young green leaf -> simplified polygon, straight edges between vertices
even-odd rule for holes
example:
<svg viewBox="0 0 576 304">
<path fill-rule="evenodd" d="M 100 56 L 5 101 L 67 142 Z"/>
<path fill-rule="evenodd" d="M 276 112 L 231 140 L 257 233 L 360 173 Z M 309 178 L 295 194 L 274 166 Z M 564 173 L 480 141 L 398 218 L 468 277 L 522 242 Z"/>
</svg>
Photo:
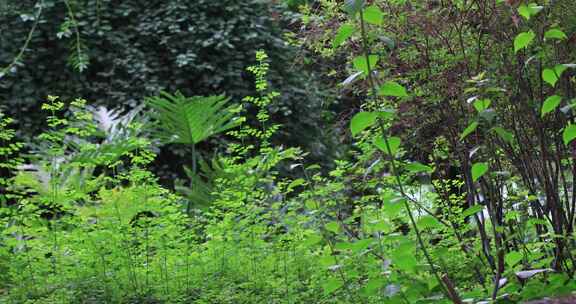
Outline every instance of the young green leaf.
<svg viewBox="0 0 576 304">
<path fill-rule="evenodd" d="M 528 20 L 533 16 L 538 14 L 543 8 L 542 6 L 539 6 L 533 3 L 527 5 L 525 4 L 520 5 L 518 9 L 519 14 L 527 20 Z"/>
<path fill-rule="evenodd" d="M 558 78 L 560 78 L 566 69 L 567 69 L 572 66 L 571 65 L 563 64 L 559 64 L 554 67 L 554 70 Z"/>
<path fill-rule="evenodd" d="M 489 99 L 479 99 L 475 101 L 474 102 L 474 108 L 478 111 L 476 112 L 481 112 L 489 108 L 491 104 L 491 100 Z"/>
<path fill-rule="evenodd" d="M 505 141 L 509 143 L 512 143 L 514 140 L 514 135 L 510 132 L 500 127 L 494 127 L 493 129 L 496 134 Z"/>
<path fill-rule="evenodd" d="M 368 225 L 366 226 L 374 231 L 389 232 L 392 228 L 392 227 L 389 223 L 384 220 L 382 220 L 375 222 L 366 224 Z"/>
<path fill-rule="evenodd" d="M 573 140 L 576 138 L 576 125 L 571 124 L 567 126 L 566 126 L 563 132 L 563 140 L 565 145 L 567 145 Z"/>
<path fill-rule="evenodd" d="M 524 4 L 522 4 L 518 9 L 519 14 L 527 20 L 529 20 L 531 16 L 531 10 Z"/>
<path fill-rule="evenodd" d="M 489 168 L 487 163 L 475 163 L 472 167 L 472 180 L 475 182 L 480 178 L 487 173 Z"/>
<path fill-rule="evenodd" d="M 366 249 L 372 244 L 374 240 L 369 238 L 370 239 L 365 239 L 359 240 L 351 244 L 350 248 L 353 253 L 358 253 Z"/>
<path fill-rule="evenodd" d="M 334 233 L 338 233 L 340 229 L 340 228 L 339 224 L 335 221 L 331 221 L 333 222 L 330 222 L 325 225 L 325 229 Z"/>
<path fill-rule="evenodd" d="M 469 125 L 463 132 L 460 137 L 461 142 L 464 139 L 470 134 L 476 130 L 478 126 L 478 122 L 477 121 L 473 121 L 473 122 L 469 124 Z"/>
<path fill-rule="evenodd" d="M 551 112 L 555 110 L 559 105 L 563 97 L 556 95 L 547 98 L 544 102 L 541 111 L 541 117 L 544 117 L 546 114 Z"/>
<path fill-rule="evenodd" d="M 422 216 L 418 221 L 417 226 L 422 228 L 424 229 L 428 228 L 431 229 L 435 228 L 439 228 L 443 227 L 441 223 L 435 218 L 433 216 L 427 215 L 426 216 Z"/>
<path fill-rule="evenodd" d="M 372 112 L 360 112 L 356 114 L 355 114 L 351 121 L 350 126 L 352 136 L 355 136 L 364 130 L 372 126 L 376 121 L 378 115 L 376 113 Z"/>
<path fill-rule="evenodd" d="M 377 25 L 381 25 L 383 22 L 383 14 L 379 7 L 375 5 L 374 5 L 367 7 L 364 11 L 364 20 L 369 23 L 372 24 Z"/>
<path fill-rule="evenodd" d="M 405 165 L 405 169 L 413 173 L 422 173 L 420 172 L 430 173 L 434 171 L 430 166 L 425 165 L 418 162 L 413 162 Z"/>
<path fill-rule="evenodd" d="M 310 247 L 322 241 L 322 237 L 318 235 L 314 234 L 309 236 L 304 240 L 302 241 L 302 245 L 305 247 Z"/>
<path fill-rule="evenodd" d="M 535 33 L 532 31 L 527 31 L 529 32 L 524 32 L 517 35 L 514 41 L 514 49 L 515 53 L 516 53 L 521 50 L 521 49 L 526 48 L 531 44 L 535 37 Z"/>
<path fill-rule="evenodd" d="M 555 71 L 551 69 L 544 69 L 542 72 L 542 77 L 545 82 L 549 84 L 553 87 L 555 87 L 556 84 L 559 79 Z"/>
<path fill-rule="evenodd" d="M 353 65 L 356 70 L 361 71 L 365 74 L 368 74 L 368 64 L 369 62 L 370 70 L 374 70 L 378 62 L 379 58 L 377 55 L 369 55 L 367 63 L 366 56 L 361 55 L 353 59 Z"/>
<path fill-rule="evenodd" d="M 521 253 L 514 251 L 513 251 L 505 255 L 505 261 L 508 266 L 508 267 L 512 267 L 519 263 L 523 259 L 523 255 Z"/>
<path fill-rule="evenodd" d="M 392 260 L 398 269 L 411 273 L 415 272 L 418 264 L 418 261 L 414 255 L 415 254 L 398 252 L 394 251 L 392 255 Z"/>
<path fill-rule="evenodd" d="M 322 284 L 322 286 L 325 295 L 329 295 L 343 286 L 343 284 L 342 280 L 335 278 L 330 278 L 330 279 Z"/>
<path fill-rule="evenodd" d="M 361 291 L 364 296 L 373 296 L 377 295 L 379 289 L 383 288 L 386 284 L 386 280 L 383 278 L 370 278 Z"/>
<path fill-rule="evenodd" d="M 338 30 L 337 34 L 334 39 L 332 44 L 333 48 L 336 48 L 343 44 L 347 39 L 351 37 L 354 32 L 354 26 L 353 26 L 349 24 L 343 24 Z"/>
<path fill-rule="evenodd" d="M 288 185 L 288 189 L 292 189 L 302 185 L 305 185 L 306 183 L 306 181 L 304 179 L 300 178 L 298 179 L 296 179 L 293 181 Z"/>
<path fill-rule="evenodd" d="M 461 216 L 464 218 L 475 214 L 483 210 L 484 207 L 481 205 L 477 204 L 463 211 Z"/>
<path fill-rule="evenodd" d="M 556 28 L 555 28 L 547 31 L 544 36 L 547 39 L 553 39 L 564 40 L 568 38 L 566 34 L 561 30 Z"/>
<path fill-rule="evenodd" d="M 381 86 L 379 90 L 379 95 L 382 96 L 403 97 L 407 97 L 408 95 L 406 89 L 401 85 L 397 83 L 392 81 L 388 81 Z"/>
<path fill-rule="evenodd" d="M 401 143 L 401 139 L 397 137 L 389 137 L 388 140 L 388 144 L 390 148 L 390 152 L 387 148 L 386 143 L 383 137 L 379 136 L 379 138 L 378 136 L 374 142 L 374 143 L 379 149 L 388 154 L 393 156 L 396 154 Z"/>
</svg>

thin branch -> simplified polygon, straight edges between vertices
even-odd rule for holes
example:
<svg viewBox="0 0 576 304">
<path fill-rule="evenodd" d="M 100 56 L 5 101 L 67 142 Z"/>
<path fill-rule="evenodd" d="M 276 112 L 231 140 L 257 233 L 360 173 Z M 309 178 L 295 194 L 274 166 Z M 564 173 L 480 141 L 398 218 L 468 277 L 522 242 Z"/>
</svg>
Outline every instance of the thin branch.
<svg viewBox="0 0 576 304">
<path fill-rule="evenodd" d="M 24 56 L 24 54 L 30 43 L 39 23 L 43 8 L 43 0 L 39 0 L 35 5 L 38 9 L 35 16 L 35 20 L 33 25 L 29 32 L 28 31 L 27 37 L 25 41 L 18 54 L 14 58 L 10 64 L 4 68 L 0 69 L 0 78 L 1 78 L 8 73 L 21 61 Z"/>
</svg>

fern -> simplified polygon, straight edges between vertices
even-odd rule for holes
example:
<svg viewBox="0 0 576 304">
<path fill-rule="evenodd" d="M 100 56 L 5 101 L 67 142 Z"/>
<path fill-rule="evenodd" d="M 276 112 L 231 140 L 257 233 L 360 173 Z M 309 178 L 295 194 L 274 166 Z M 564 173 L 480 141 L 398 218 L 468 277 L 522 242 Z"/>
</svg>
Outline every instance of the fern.
<svg viewBox="0 0 576 304">
<path fill-rule="evenodd" d="M 222 161 L 220 157 L 214 157 L 211 161 L 199 160 L 199 171 L 196 175 L 189 167 L 184 167 L 184 170 L 190 182 L 191 187 L 185 185 L 181 182 L 176 181 L 175 189 L 186 197 L 188 201 L 193 201 L 195 205 L 201 208 L 209 207 L 213 200 L 215 199 L 214 192 L 216 188 L 215 181 L 219 179 L 230 179 L 234 176 L 228 173 L 225 162 Z"/>
<path fill-rule="evenodd" d="M 190 179 L 191 187 L 190 191 L 180 191 L 190 198 L 187 207 L 187 212 L 190 213 L 193 202 L 197 205 L 206 205 L 210 199 L 209 186 L 201 181 L 201 177 L 197 175 L 197 160 L 196 145 L 214 135 L 219 134 L 236 127 L 242 122 L 243 118 L 236 116 L 241 107 L 227 105 L 230 99 L 222 95 L 206 97 L 202 96 L 186 97 L 179 92 L 174 95 L 162 91 L 161 96 L 149 98 L 146 103 L 157 112 L 155 116 L 158 123 L 158 136 L 166 142 L 184 144 L 191 146 L 191 156 L 192 170 L 186 172 Z"/>
<path fill-rule="evenodd" d="M 155 110 L 157 114 L 156 117 L 159 123 L 160 136 L 168 142 L 195 145 L 212 136 L 226 131 L 235 127 L 241 123 L 241 118 L 235 115 L 238 111 L 238 107 L 234 106 L 226 106 L 230 99 L 222 95 L 205 97 L 201 96 L 187 97 L 178 92 L 174 96 L 162 91 L 161 96 L 149 98 L 146 103 Z"/>
</svg>

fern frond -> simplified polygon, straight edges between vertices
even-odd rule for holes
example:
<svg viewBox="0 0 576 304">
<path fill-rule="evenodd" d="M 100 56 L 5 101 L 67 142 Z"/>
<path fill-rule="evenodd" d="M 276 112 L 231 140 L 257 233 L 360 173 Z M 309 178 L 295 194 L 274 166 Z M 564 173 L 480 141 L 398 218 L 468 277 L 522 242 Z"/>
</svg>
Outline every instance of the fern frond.
<svg viewBox="0 0 576 304">
<path fill-rule="evenodd" d="M 156 113 L 156 118 L 159 123 L 159 128 L 160 134 L 167 142 L 195 145 L 214 135 L 224 132 L 237 126 L 241 123 L 241 119 L 235 115 L 237 107 L 233 106 L 227 106 L 230 99 L 222 95 L 214 96 L 200 96 L 186 97 L 179 92 L 172 95 L 163 91 L 160 96 L 147 99 L 147 103 Z"/>
</svg>

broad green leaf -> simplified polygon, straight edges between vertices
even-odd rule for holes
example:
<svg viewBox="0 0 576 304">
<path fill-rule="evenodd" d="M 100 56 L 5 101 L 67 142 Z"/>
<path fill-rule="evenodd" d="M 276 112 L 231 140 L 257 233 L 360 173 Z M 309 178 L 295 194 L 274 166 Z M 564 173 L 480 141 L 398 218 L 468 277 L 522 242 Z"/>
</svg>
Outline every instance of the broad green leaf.
<svg viewBox="0 0 576 304">
<path fill-rule="evenodd" d="M 485 163 L 475 163 L 472 167 L 472 180 L 475 182 L 480 178 L 487 173 L 489 168 L 487 164 Z"/>
<path fill-rule="evenodd" d="M 521 253 L 514 251 L 513 251 L 505 255 L 505 261 L 508 266 L 508 267 L 512 267 L 519 263 L 523 259 L 523 255 Z"/>
<path fill-rule="evenodd" d="M 351 250 L 353 242 L 339 242 L 334 245 L 335 249 L 340 250 Z"/>
<path fill-rule="evenodd" d="M 389 218 L 393 218 L 397 217 L 404 208 L 405 200 L 406 199 L 394 197 L 383 197 L 382 200 L 384 204 L 383 213 Z"/>
<path fill-rule="evenodd" d="M 559 79 L 555 71 L 551 69 L 544 69 L 542 73 L 542 77 L 544 81 L 551 85 L 553 87 L 555 87 L 556 84 Z"/>
<path fill-rule="evenodd" d="M 529 32 L 524 32 L 517 35 L 514 41 L 514 49 L 515 53 L 524 48 L 526 48 L 531 44 L 535 37 L 535 33 L 532 31 L 527 31 Z"/>
<path fill-rule="evenodd" d="M 467 217 L 475 214 L 483 210 L 484 207 L 481 205 L 478 204 L 464 210 L 461 216 L 463 217 Z"/>
<path fill-rule="evenodd" d="M 364 55 L 354 58 L 353 63 L 354 68 L 359 71 L 364 72 L 362 73 L 367 74 L 369 73 L 368 64 L 369 62 L 370 68 L 370 70 L 374 70 L 378 62 L 379 58 L 377 55 L 369 55 L 369 61 L 368 63 Z"/>
<path fill-rule="evenodd" d="M 330 222 L 325 225 L 325 229 L 334 233 L 339 233 L 340 228 L 339 224 L 335 221 L 331 221 L 333 222 Z"/>
<path fill-rule="evenodd" d="M 426 165 L 422 164 L 418 162 L 411 162 L 413 163 L 406 164 L 405 167 L 408 171 L 415 173 L 419 173 L 424 172 L 429 173 L 433 172 L 433 169 L 430 167 Z"/>
<path fill-rule="evenodd" d="M 318 264 L 323 267 L 328 267 L 337 265 L 338 261 L 334 256 L 330 255 L 326 256 L 325 254 L 324 256 L 320 256 L 318 259 Z M 335 245 L 338 246 L 339 243 Z"/>
<path fill-rule="evenodd" d="M 343 286 L 343 284 L 342 280 L 335 278 L 331 278 L 322 284 L 322 286 L 325 295 L 329 295 Z"/>
<path fill-rule="evenodd" d="M 405 97 L 409 96 L 408 95 L 406 89 L 401 85 L 397 83 L 392 81 L 388 81 L 381 86 L 379 90 L 379 95 L 382 96 Z"/>
<path fill-rule="evenodd" d="M 416 268 L 418 262 L 414 254 L 413 254 L 409 252 L 404 253 L 398 252 L 394 252 L 392 255 L 392 260 L 395 266 L 401 270 L 411 273 L 415 272 Z"/>
<path fill-rule="evenodd" d="M 349 24 L 343 24 L 339 29 L 336 36 L 335 37 L 332 44 L 333 48 L 336 48 L 343 44 L 347 39 L 351 37 L 354 32 L 354 26 L 353 26 Z"/>
<path fill-rule="evenodd" d="M 372 239 L 362 239 L 352 243 L 351 249 L 353 253 L 358 253 L 366 249 L 372 244 L 374 240 Z"/>
<path fill-rule="evenodd" d="M 571 124 L 567 126 L 566 126 L 563 132 L 563 140 L 565 145 L 567 145 L 573 140 L 576 138 L 576 125 Z"/>
<path fill-rule="evenodd" d="M 551 112 L 555 110 L 559 105 L 563 97 L 556 95 L 547 98 L 544 102 L 541 111 L 541 117 L 544 117 L 546 114 Z"/>
<path fill-rule="evenodd" d="M 290 189 L 292 189 L 299 186 L 307 184 L 306 183 L 306 181 L 304 179 L 300 178 L 298 179 L 296 179 L 289 184 L 288 187 Z"/>
<path fill-rule="evenodd" d="M 364 11 L 364 20 L 369 23 L 372 24 L 377 25 L 381 25 L 383 22 L 383 14 L 379 7 L 375 5 L 374 5 L 367 7 Z"/>
<path fill-rule="evenodd" d="M 531 16 L 531 11 L 527 5 L 523 4 L 518 8 L 518 10 L 519 14 L 527 20 L 529 20 Z"/>
<path fill-rule="evenodd" d="M 491 104 L 491 100 L 487 99 L 479 99 L 474 102 L 474 108 L 478 111 L 476 112 L 481 112 L 489 108 Z"/>
<path fill-rule="evenodd" d="M 396 154 L 401 143 L 401 139 L 398 137 L 389 137 L 388 140 L 388 144 L 390 148 L 390 152 L 387 148 L 386 143 L 383 137 L 379 136 L 379 138 L 378 136 L 374 142 L 374 143 L 379 149 L 388 154 L 393 156 L 396 155 Z"/>
<path fill-rule="evenodd" d="M 367 282 L 362 290 L 362 294 L 365 296 L 370 296 L 377 295 L 379 289 L 383 288 L 386 284 L 386 280 L 383 278 L 372 278 Z"/>
<path fill-rule="evenodd" d="M 316 164 L 314 164 L 306 167 L 306 171 L 319 170 L 321 170 L 322 167 Z"/>
<path fill-rule="evenodd" d="M 360 112 L 356 114 L 355 114 L 351 121 L 350 126 L 352 136 L 355 136 L 364 130 L 370 127 L 375 123 L 377 118 L 377 114 L 373 112 Z"/>
<path fill-rule="evenodd" d="M 564 72 L 564 71 L 570 67 L 570 65 L 563 64 L 559 64 L 554 67 L 554 70 L 558 78 L 560 78 Z"/>
<path fill-rule="evenodd" d="M 309 247 L 314 245 L 322 241 L 322 237 L 321 236 L 316 234 L 313 234 L 309 236 L 301 243 L 305 246 L 303 247 Z"/>
<path fill-rule="evenodd" d="M 497 135 L 505 141 L 509 143 L 512 143 L 514 140 L 514 135 L 510 132 L 500 127 L 494 127 L 493 129 L 497 134 Z"/>
<path fill-rule="evenodd" d="M 442 224 L 435 218 L 433 216 L 427 215 L 428 216 L 423 216 L 418 220 L 417 225 L 418 227 L 425 228 L 431 228 L 429 229 L 436 228 L 441 228 L 442 226 Z"/>
<path fill-rule="evenodd" d="M 527 4 L 529 5 L 524 4 L 520 5 L 518 9 L 519 14 L 527 20 L 528 20 L 533 16 L 538 14 L 543 8 L 542 6 L 538 6 L 538 5 L 534 3 Z"/>
<path fill-rule="evenodd" d="M 547 39 L 553 39 L 564 40 L 568 38 L 566 34 L 561 30 L 556 28 L 555 28 L 547 31 L 544 36 Z"/>
<path fill-rule="evenodd" d="M 464 139 L 470 134 L 476 130 L 478 126 L 478 122 L 477 121 L 473 121 L 473 122 L 469 124 L 469 125 L 463 132 L 460 137 L 461 142 Z"/>
<path fill-rule="evenodd" d="M 367 224 L 368 227 L 374 231 L 389 232 L 391 229 L 392 228 L 390 224 L 384 220 L 381 220 L 376 222 Z"/>
</svg>

